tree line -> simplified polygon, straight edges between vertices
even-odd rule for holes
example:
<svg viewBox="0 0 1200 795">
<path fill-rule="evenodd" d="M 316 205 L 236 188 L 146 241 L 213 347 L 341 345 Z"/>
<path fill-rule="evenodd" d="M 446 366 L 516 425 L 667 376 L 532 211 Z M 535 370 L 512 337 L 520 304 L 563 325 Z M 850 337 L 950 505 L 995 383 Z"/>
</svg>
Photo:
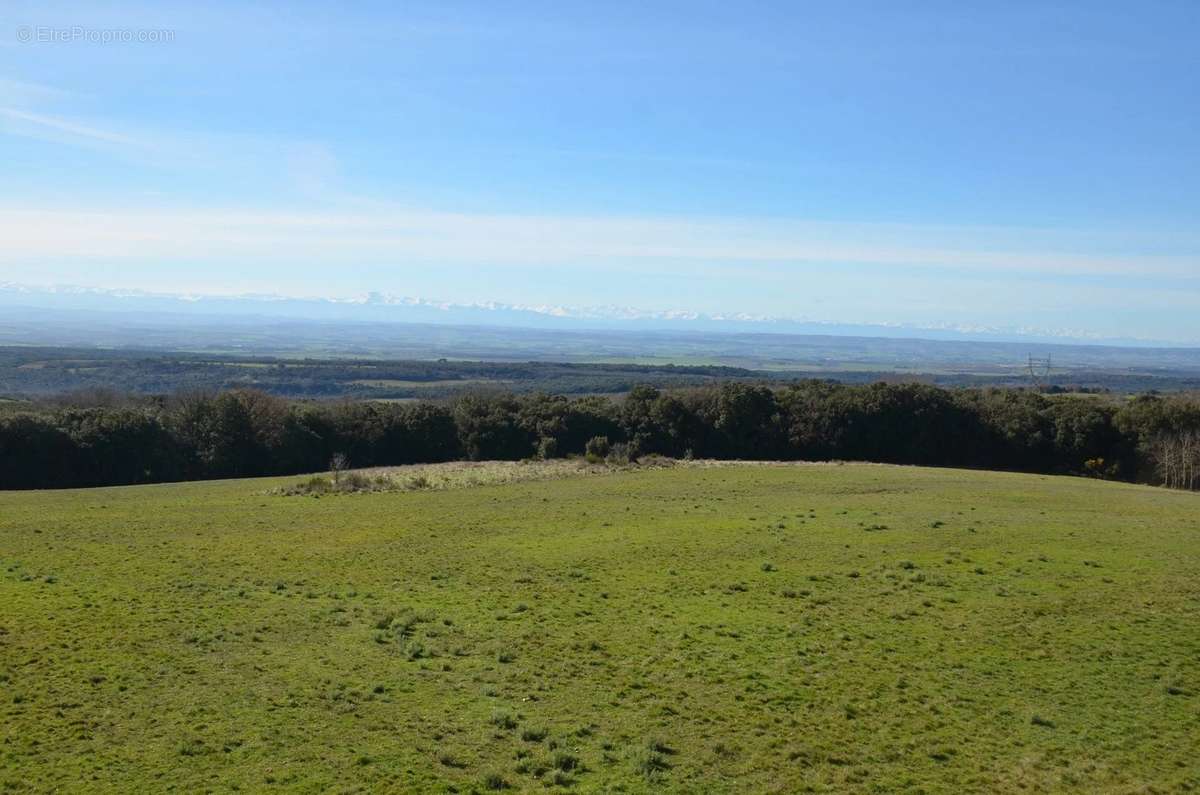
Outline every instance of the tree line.
<svg viewBox="0 0 1200 795">
<path fill-rule="evenodd" d="M 590 440 L 621 447 L 625 454 L 728 459 L 845 460 L 1083 475 L 1196 488 L 1200 483 L 1200 398 L 1147 394 L 1130 399 L 1054 396 L 1013 389 L 948 389 L 916 384 L 847 385 L 815 380 L 778 387 L 737 382 L 680 390 L 638 386 L 621 398 L 499 393 L 469 394 L 444 402 L 294 402 L 256 391 L 190 392 L 152 399 L 69 400 L 0 416 L 0 489 L 78 487 L 324 471 L 335 454 L 357 467 L 469 460 L 514 460 L 585 454 Z"/>
</svg>

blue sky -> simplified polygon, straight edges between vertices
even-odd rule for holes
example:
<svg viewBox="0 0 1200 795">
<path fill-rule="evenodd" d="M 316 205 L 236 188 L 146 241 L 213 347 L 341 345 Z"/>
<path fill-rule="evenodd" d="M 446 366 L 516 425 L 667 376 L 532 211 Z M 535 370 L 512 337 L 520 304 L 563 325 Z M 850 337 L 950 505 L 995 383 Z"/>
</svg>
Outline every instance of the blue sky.
<svg viewBox="0 0 1200 795">
<path fill-rule="evenodd" d="M 1194 2 L 462 3 L 442 1 L 369 4 L 6 3 L 0 11 L 0 281 L 201 292 L 349 296 L 372 290 L 446 300 L 735 312 L 833 321 L 1075 330 L 1082 333 L 1200 343 L 1200 5 Z M 87 41 L 106 31 L 157 36 L 161 41 Z"/>
</svg>

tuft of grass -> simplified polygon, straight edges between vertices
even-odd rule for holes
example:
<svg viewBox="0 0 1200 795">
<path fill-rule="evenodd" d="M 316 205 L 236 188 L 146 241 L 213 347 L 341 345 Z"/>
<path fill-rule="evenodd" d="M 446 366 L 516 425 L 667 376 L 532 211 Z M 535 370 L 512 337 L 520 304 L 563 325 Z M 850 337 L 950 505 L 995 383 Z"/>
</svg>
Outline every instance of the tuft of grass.
<svg viewBox="0 0 1200 795">
<path fill-rule="evenodd" d="M 661 738 L 652 736 L 646 739 L 645 744 L 645 748 L 652 752 L 667 755 L 673 755 L 677 751 Z"/>
<path fill-rule="evenodd" d="M 642 749 L 634 755 L 633 762 L 634 769 L 641 777 L 651 780 L 659 778 L 662 774 L 672 769 L 666 758 L 662 753 L 648 749 Z"/>
<path fill-rule="evenodd" d="M 509 789 L 510 785 L 506 779 L 501 774 L 494 772 L 486 774 L 482 780 L 482 785 L 484 789 L 491 791 L 499 791 Z"/>
<path fill-rule="evenodd" d="M 713 745 L 713 752 L 716 756 L 724 758 L 735 758 L 738 754 L 738 750 L 736 746 L 729 745 L 724 742 L 719 741 Z"/>
<path fill-rule="evenodd" d="M 569 772 L 577 770 L 582 766 L 579 757 L 574 754 L 563 751 L 557 751 L 552 758 L 553 767 L 564 772 Z"/>
<path fill-rule="evenodd" d="M 395 618 L 395 613 L 388 613 L 377 618 L 374 624 L 375 629 L 382 630 L 386 630 L 390 628 Z"/>
<path fill-rule="evenodd" d="M 412 661 L 419 660 L 430 655 L 423 643 L 418 640 L 410 639 L 403 642 L 401 647 L 402 653 L 407 660 Z"/>
<path fill-rule="evenodd" d="M 492 714 L 490 720 L 492 724 L 501 729 L 506 730 L 513 730 L 519 725 L 519 721 L 518 717 L 508 710 L 495 710 Z"/>
<path fill-rule="evenodd" d="M 466 764 L 450 753 L 444 751 L 437 754 L 437 760 L 442 766 L 457 769 L 465 768 Z"/>
<path fill-rule="evenodd" d="M 187 757 L 201 756 L 212 753 L 213 749 L 207 747 L 202 739 L 189 739 L 180 745 L 178 751 L 179 755 Z"/>
<path fill-rule="evenodd" d="M 521 740 L 528 742 L 540 742 L 546 738 L 549 733 L 548 729 L 541 727 L 526 727 L 521 734 Z"/>
</svg>

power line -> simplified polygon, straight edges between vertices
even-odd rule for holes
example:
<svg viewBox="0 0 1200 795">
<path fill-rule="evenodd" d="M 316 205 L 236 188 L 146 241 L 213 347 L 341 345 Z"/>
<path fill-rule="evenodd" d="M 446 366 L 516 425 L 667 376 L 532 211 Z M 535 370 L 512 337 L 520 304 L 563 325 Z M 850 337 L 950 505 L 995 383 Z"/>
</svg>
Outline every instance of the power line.
<svg viewBox="0 0 1200 795">
<path fill-rule="evenodd" d="M 1027 367 L 1027 374 L 1034 389 L 1038 391 L 1043 391 L 1047 385 L 1052 368 L 1052 360 L 1050 356 L 1042 357 L 1035 357 L 1031 354 L 1028 358 Z"/>
</svg>

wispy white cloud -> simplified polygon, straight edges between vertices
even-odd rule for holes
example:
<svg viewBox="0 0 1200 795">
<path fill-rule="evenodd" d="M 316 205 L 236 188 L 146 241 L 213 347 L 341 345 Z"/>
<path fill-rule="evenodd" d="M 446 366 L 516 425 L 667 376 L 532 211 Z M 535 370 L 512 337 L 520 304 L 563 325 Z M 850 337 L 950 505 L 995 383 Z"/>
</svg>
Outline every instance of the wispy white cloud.
<svg viewBox="0 0 1200 795">
<path fill-rule="evenodd" d="M 0 105 L 11 106 L 27 106 L 33 103 L 57 100 L 69 96 L 69 92 L 43 84 L 17 80 L 0 77 Z"/>
<path fill-rule="evenodd" d="M 1050 244 L 1054 241 L 1001 230 L 971 230 L 935 227 L 771 220 L 598 217 L 445 213 L 398 208 L 345 212 L 272 212 L 234 209 L 176 210 L 131 209 L 104 211 L 9 208 L 0 209 L 0 264 L 66 259 L 211 262 L 214 266 L 251 260 L 290 261 L 300 264 L 432 263 L 447 262 L 486 265 L 554 266 L 656 263 L 665 267 L 688 263 L 712 266 L 761 263 L 825 265 L 850 264 L 944 269 L 965 272 L 1144 277 L 1200 278 L 1200 257 L 1152 255 L 1102 256 Z"/>
<path fill-rule="evenodd" d="M 49 139 L 58 141 L 113 144 L 143 148 L 147 143 L 130 136 L 84 124 L 69 119 L 8 107 L 0 107 L 0 119 L 4 120 L 3 130 L 10 134 Z"/>
<path fill-rule="evenodd" d="M 42 110 L 39 102 L 32 105 L 4 104 L 5 92 L 0 84 L 0 141 L 4 135 L 40 140 L 68 148 L 89 150 L 99 159 L 127 164 L 143 169 L 142 180 L 148 175 L 178 174 L 193 180 L 199 175 L 216 179 L 252 181 L 266 191 L 282 191 L 307 200 L 352 203 L 357 200 L 340 187 L 338 159 L 328 147 L 318 142 L 271 136 L 154 128 L 111 119 L 93 119 Z M 1 201 L 14 199 L 11 190 Z"/>
</svg>

